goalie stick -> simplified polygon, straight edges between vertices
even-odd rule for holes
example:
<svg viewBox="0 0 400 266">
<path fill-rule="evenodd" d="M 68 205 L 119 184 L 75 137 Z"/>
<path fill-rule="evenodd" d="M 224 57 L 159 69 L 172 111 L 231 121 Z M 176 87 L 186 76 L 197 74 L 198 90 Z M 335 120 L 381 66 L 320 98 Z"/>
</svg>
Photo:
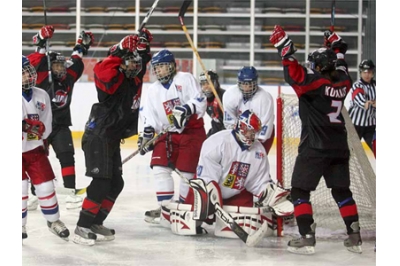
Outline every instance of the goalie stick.
<svg viewBox="0 0 400 266">
<path fill-rule="evenodd" d="M 219 204 L 215 204 L 215 214 L 220 217 L 220 218 L 244 243 L 248 246 L 252 247 L 256 245 L 260 242 L 267 232 L 268 228 L 267 222 L 264 222 L 260 228 L 254 233 L 250 235 L 242 228 L 238 225 L 231 215 L 224 210 Z M 175 168 L 175 166 L 170 162 L 169 167 L 175 171 L 182 180 L 190 186 L 189 180 L 185 178 L 179 170 Z"/>
<path fill-rule="evenodd" d="M 193 42 L 184 23 L 183 19 L 186 12 L 192 1 L 190 0 L 185 0 L 182 5 L 179 12 L 179 18 L 183 31 L 184 31 L 188 41 L 199 62 L 206 77 L 208 82 L 211 86 L 212 91 L 215 97 L 222 112 L 224 112 L 223 106 L 221 101 L 217 93 L 213 83 L 210 78 L 203 63 Z"/>
<path fill-rule="evenodd" d="M 168 132 L 173 126 L 168 126 L 167 128 L 162 131 L 155 137 L 146 143 L 145 146 L 147 148 L 156 141 L 162 136 Z M 138 154 L 140 151 L 140 149 L 137 150 L 125 158 L 122 162 L 122 164 L 126 163 L 128 161 Z"/>
</svg>

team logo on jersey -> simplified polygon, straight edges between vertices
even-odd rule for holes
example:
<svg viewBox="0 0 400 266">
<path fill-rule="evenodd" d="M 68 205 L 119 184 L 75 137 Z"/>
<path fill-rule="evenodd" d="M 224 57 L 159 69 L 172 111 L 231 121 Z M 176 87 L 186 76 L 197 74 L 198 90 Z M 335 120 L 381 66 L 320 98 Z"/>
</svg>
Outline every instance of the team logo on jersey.
<svg viewBox="0 0 400 266">
<path fill-rule="evenodd" d="M 27 141 L 38 140 L 39 140 L 39 137 L 37 135 L 29 133 L 27 133 Z M 39 115 L 37 114 L 29 114 L 27 115 L 28 119 L 32 120 L 39 121 Z M 39 105 L 39 102 L 36 104 Z"/>
<path fill-rule="evenodd" d="M 202 165 L 198 165 L 197 168 L 197 176 L 201 176 L 203 168 L 203 166 Z"/>
<path fill-rule="evenodd" d="M 137 93 L 133 98 L 133 102 L 131 108 L 132 110 L 136 110 L 139 109 L 140 105 L 141 95 L 141 87 L 140 87 Z"/>
<path fill-rule="evenodd" d="M 36 107 L 37 109 L 41 111 L 45 111 L 44 110 L 46 106 L 46 104 L 42 102 L 38 101 L 37 100 Z M 39 120 L 38 118 L 37 120 Z"/>
<path fill-rule="evenodd" d="M 230 170 L 223 183 L 223 186 L 228 187 L 234 189 L 240 190 L 244 188 L 244 184 L 248 175 L 250 168 L 250 164 L 238 162 L 237 161 L 232 163 Z"/>
<path fill-rule="evenodd" d="M 176 105 L 181 105 L 181 102 L 179 98 L 176 98 L 168 100 L 164 102 L 163 103 L 163 107 L 168 120 L 171 125 L 173 125 L 173 116 L 172 111 Z"/>
<path fill-rule="evenodd" d="M 175 86 L 178 92 L 179 90 L 181 93 L 182 89 L 182 86 L 180 85 L 176 85 L 175 83 Z"/>
<path fill-rule="evenodd" d="M 66 105 L 68 97 L 68 93 L 66 91 L 62 90 L 57 90 L 53 99 L 52 100 L 53 103 L 55 103 L 55 106 L 59 108 L 60 108 Z"/>
<path fill-rule="evenodd" d="M 263 152 L 257 151 L 255 154 L 255 158 L 257 159 L 261 159 L 265 157 L 265 154 Z"/>
</svg>

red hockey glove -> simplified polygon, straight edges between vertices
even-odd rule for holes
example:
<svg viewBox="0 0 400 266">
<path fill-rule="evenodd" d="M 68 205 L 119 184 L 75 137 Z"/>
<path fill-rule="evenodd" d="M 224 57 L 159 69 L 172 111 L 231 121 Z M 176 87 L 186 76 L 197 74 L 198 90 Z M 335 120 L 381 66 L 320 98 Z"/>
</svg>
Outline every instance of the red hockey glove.
<svg viewBox="0 0 400 266">
<path fill-rule="evenodd" d="M 139 37 L 136 35 L 128 35 L 121 40 L 120 43 L 115 45 L 110 48 L 110 54 L 120 57 L 124 56 L 126 53 L 135 51 L 137 48 L 137 44 L 139 40 Z"/>
<path fill-rule="evenodd" d="M 43 26 L 37 34 L 33 36 L 33 44 L 42 48 L 45 46 L 46 40 L 52 38 L 54 31 L 54 27 L 50 25 L 46 25 L 48 26 Z"/>
<path fill-rule="evenodd" d="M 140 38 L 138 44 L 137 51 L 140 53 L 149 53 L 150 51 L 150 43 L 153 39 L 153 35 L 150 32 L 150 31 L 145 28 L 143 28 L 139 35 L 140 35 Z"/>
<path fill-rule="evenodd" d="M 75 46 L 73 50 L 79 50 L 77 51 L 82 52 L 83 55 L 87 55 L 88 51 L 88 50 L 93 43 L 94 41 L 94 37 L 92 33 L 93 32 L 88 32 L 82 31 L 78 38 Z"/>
<path fill-rule="evenodd" d="M 41 121 L 29 119 L 24 119 L 22 122 L 22 131 L 25 132 L 29 134 L 33 134 L 37 136 L 40 140 L 45 130 L 45 126 L 44 125 Z"/>
<path fill-rule="evenodd" d="M 297 49 L 295 47 L 292 41 L 288 36 L 281 26 L 277 25 L 275 25 L 274 30 L 270 37 L 270 41 L 278 50 L 279 55 L 283 58 L 287 57 L 295 53 Z"/>
<path fill-rule="evenodd" d="M 344 42 L 340 36 L 334 32 L 328 30 L 324 32 L 324 46 L 328 48 L 331 48 L 336 53 L 340 53 L 345 54 L 347 51 L 348 46 L 346 42 Z"/>
</svg>

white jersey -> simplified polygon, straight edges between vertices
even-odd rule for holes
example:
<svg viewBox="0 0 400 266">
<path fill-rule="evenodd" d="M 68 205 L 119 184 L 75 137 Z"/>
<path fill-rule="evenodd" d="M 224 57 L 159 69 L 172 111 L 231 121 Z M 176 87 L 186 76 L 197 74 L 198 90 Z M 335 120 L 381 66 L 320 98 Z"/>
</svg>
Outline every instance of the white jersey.
<svg viewBox="0 0 400 266">
<path fill-rule="evenodd" d="M 187 104 L 195 106 L 196 113 L 200 119 L 205 113 L 207 105 L 206 102 L 206 98 L 201 89 L 199 83 L 191 73 L 183 72 L 178 72 L 173 78 L 174 79 L 167 90 L 159 81 L 157 81 L 151 84 L 147 89 L 145 102 L 142 108 L 142 116 L 144 120 L 144 127 L 152 126 L 157 133 L 158 133 L 170 125 L 173 125 L 172 113 L 173 107 Z M 181 133 L 185 128 L 179 129 L 174 128 L 168 131 L 177 132 Z"/>
<path fill-rule="evenodd" d="M 262 130 L 255 136 L 262 142 L 264 142 L 271 137 L 272 132 L 275 118 L 274 113 L 274 105 L 273 98 L 270 93 L 259 87 L 256 93 L 248 100 L 244 102 L 243 95 L 238 86 L 239 85 L 234 85 L 226 90 L 223 96 L 224 118 L 224 122 L 225 128 L 230 129 L 234 128 L 236 126 L 237 120 L 240 114 L 247 110 L 254 112 L 260 120 L 262 125 Z"/>
<path fill-rule="evenodd" d="M 48 93 L 44 90 L 36 87 L 32 87 L 32 95 L 31 99 L 28 99 L 22 95 L 22 120 L 27 119 L 38 120 L 42 122 L 45 126 L 45 130 L 41 139 L 40 139 L 35 135 L 22 132 L 22 152 L 26 152 L 34 149 L 40 146 L 43 146 L 43 139 L 47 139 L 52 131 L 52 117 L 51 104 L 50 99 Z"/>
<path fill-rule="evenodd" d="M 197 169 L 197 178 L 203 179 L 207 184 L 211 181 L 216 181 L 220 186 L 223 199 L 227 199 L 238 194 L 245 189 L 255 196 L 259 196 L 266 189 L 266 185 L 271 182 L 270 173 L 270 168 L 268 158 L 264 148 L 260 142 L 256 140 L 250 150 L 242 150 L 234 136 L 232 130 L 222 130 L 207 138 L 203 144 Z"/>
</svg>

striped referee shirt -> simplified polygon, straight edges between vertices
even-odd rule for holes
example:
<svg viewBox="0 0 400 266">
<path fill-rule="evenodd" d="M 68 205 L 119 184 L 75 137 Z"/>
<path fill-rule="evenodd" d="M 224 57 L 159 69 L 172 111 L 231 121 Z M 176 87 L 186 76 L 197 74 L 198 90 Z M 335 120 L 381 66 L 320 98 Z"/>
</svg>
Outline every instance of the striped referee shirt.
<svg viewBox="0 0 400 266">
<path fill-rule="evenodd" d="M 354 83 L 351 89 L 351 98 L 349 111 L 349 115 L 351 118 L 354 125 L 359 126 L 372 126 L 376 125 L 376 107 L 369 105 L 368 109 L 364 108 L 366 102 L 370 100 L 375 101 L 376 99 L 376 88 L 375 81 L 372 79 L 370 85 L 361 79 Z"/>
</svg>

